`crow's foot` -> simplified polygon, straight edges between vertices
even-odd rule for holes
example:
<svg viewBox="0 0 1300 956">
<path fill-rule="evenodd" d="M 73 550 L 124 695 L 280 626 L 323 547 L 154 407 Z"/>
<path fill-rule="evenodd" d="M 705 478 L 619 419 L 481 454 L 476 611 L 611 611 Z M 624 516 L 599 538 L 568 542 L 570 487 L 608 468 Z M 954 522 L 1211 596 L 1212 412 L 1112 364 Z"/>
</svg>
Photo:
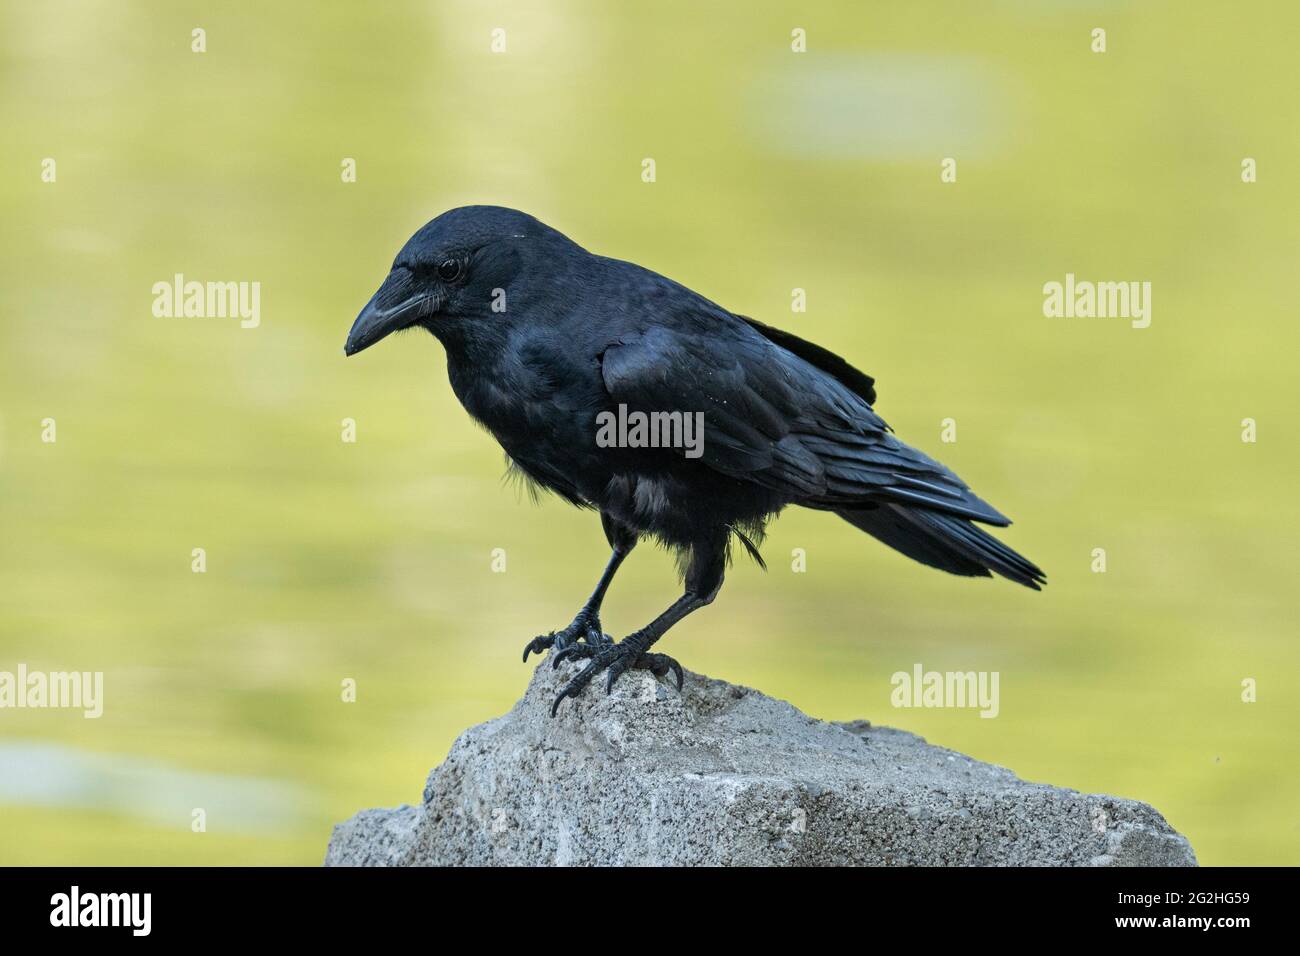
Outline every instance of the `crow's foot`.
<svg viewBox="0 0 1300 956">
<path fill-rule="evenodd" d="M 588 646 L 601 646 L 613 644 L 612 639 L 603 633 L 598 613 L 582 610 L 571 624 L 559 631 L 553 631 L 548 634 L 535 637 L 525 647 L 523 653 L 523 662 L 527 661 L 530 654 L 550 649 L 557 653 L 573 646 L 584 646 L 575 644 L 580 639 L 584 639 Z"/>
<path fill-rule="evenodd" d="M 572 643 L 552 656 L 553 667 L 565 660 L 582 658 L 591 660 L 563 689 L 554 702 L 551 713 L 554 718 L 561 702 L 567 697 L 576 697 L 598 672 L 607 671 L 606 694 L 610 692 L 616 679 L 630 668 L 647 669 L 658 678 L 674 673 L 678 692 L 683 688 L 685 674 L 679 663 L 667 655 L 642 651 L 639 643 L 626 638 L 623 642 L 598 645 Z"/>
</svg>

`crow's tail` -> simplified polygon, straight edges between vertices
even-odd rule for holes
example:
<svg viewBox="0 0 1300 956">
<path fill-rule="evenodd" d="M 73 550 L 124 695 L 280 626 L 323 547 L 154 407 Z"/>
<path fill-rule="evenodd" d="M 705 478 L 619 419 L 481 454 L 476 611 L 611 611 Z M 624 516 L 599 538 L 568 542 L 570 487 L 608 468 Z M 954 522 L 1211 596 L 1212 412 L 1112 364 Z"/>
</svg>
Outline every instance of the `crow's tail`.
<svg viewBox="0 0 1300 956">
<path fill-rule="evenodd" d="M 1037 566 L 965 518 L 927 508 L 893 503 L 881 503 L 872 508 L 836 510 L 837 514 L 856 527 L 911 558 L 926 565 L 963 576 L 988 576 L 993 572 L 1037 591 L 1046 583 L 1046 576 Z"/>
</svg>

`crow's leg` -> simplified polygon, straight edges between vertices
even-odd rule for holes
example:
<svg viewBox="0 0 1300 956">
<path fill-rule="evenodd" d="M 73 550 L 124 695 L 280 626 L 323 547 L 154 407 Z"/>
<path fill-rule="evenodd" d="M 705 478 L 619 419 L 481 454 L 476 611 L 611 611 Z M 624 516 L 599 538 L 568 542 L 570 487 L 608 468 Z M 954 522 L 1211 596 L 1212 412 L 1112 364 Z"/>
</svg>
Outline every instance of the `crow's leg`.
<svg viewBox="0 0 1300 956">
<path fill-rule="evenodd" d="M 580 639 L 585 639 L 589 645 L 602 645 L 613 643 L 603 632 L 599 614 L 604 595 L 618 568 L 631 549 L 615 547 L 594 592 L 569 625 L 563 629 L 535 637 L 525 647 L 522 658 L 526 662 L 531 653 L 538 653 L 551 648 L 558 652 L 574 645 Z"/>
<path fill-rule="evenodd" d="M 599 616 L 600 609 L 607 590 L 618 568 L 637 542 L 636 534 L 602 512 L 602 525 L 613 550 L 606 567 L 592 595 L 570 624 L 561 630 L 536 637 L 525 646 L 522 659 L 526 662 L 530 654 L 552 648 L 557 652 L 575 644 L 581 637 L 590 645 L 604 645 L 613 643 L 603 632 Z"/>
<path fill-rule="evenodd" d="M 684 673 L 677 661 L 666 655 L 649 652 L 649 648 L 675 624 L 692 612 L 711 603 L 722 584 L 726 561 L 727 531 L 709 537 L 708 542 L 692 546 L 685 576 L 685 593 L 650 624 L 616 643 L 595 646 L 572 644 L 553 655 L 554 666 L 567 659 L 586 658 L 590 661 L 564 688 L 554 702 L 551 713 L 554 717 L 564 697 L 576 697 L 598 672 L 607 671 L 606 692 L 609 693 L 618 677 L 632 667 L 648 669 L 657 677 L 673 672 L 679 692 L 684 684 Z"/>
</svg>

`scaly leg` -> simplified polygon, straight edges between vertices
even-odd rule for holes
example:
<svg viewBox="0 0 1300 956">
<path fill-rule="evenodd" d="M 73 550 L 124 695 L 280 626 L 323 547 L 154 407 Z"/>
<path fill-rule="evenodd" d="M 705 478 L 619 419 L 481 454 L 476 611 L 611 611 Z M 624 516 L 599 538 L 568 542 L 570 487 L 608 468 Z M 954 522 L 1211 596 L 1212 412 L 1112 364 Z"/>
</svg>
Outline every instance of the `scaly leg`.
<svg viewBox="0 0 1300 956">
<path fill-rule="evenodd" d="M 585 639 L 588 645 L 597 646 L 611 644 L 612 640 L 603 633 L 599 613 L 606 593 L 620 565 L 636 544 L 637 539 L 634 533 L 602 513 L 602 525 L 613 550 L 606 567 L 592 595 L 570 624 L 563 629 L 535 637 L 523 649 L 523 662 L 527 661 L 530 654 L 552 648 L 557 652 L 572 646 L 580 639 Z"/>
<path fill-rule="evenodd" d="M 664 676 L 671 671 L 675 675 L 678 691 L 682 689 L 685 674 L 677 661 L 666 655 L 649 652 L 649 648 L 675 624 L 692 612 L 711 603 L 721 586 L 725 569 L 727 536 L 725 531 L 710 537 L 708 541 L 692 548 L 686 575 L 686 592 L 650 624 L 616 643 L 597 645 L 572 643 L 554 655 L 553 666 L 569 659 L 586 658 L 590 661 L 563 689 L 554 702 L 551 713 L 554 717 L 564 697 L 576 697 L 598 672 L 607 671 L 606 692 L 609 693 L 618 677 L 632 667 L 648 669 L 656 676 Z"/>
</svg>

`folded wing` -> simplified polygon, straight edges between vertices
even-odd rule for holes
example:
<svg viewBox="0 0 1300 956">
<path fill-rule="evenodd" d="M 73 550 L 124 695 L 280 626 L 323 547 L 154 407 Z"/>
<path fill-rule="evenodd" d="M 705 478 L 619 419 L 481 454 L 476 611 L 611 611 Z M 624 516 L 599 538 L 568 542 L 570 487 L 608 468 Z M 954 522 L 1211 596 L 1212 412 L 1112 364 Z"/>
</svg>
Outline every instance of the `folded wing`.
<svg viewBox="0 0 1300 956">
<path fill-rule="evenodd" d="M 888 502 L 919 506 L 1003 527 L 1011 522 L 972 492 L 951 470 L 897 439 L 871 406 L 875 394 L 872 379 L 829 351 L 784 332 L 728 314 L 708 323 L 657 326 L 627 335 L 604 351 L 601 359 L 604 384 L 612 400 L 634 410 L 704 412 L 703 465 L 776 491 L 805 506 L 834 510 Z"/>
</svg>

